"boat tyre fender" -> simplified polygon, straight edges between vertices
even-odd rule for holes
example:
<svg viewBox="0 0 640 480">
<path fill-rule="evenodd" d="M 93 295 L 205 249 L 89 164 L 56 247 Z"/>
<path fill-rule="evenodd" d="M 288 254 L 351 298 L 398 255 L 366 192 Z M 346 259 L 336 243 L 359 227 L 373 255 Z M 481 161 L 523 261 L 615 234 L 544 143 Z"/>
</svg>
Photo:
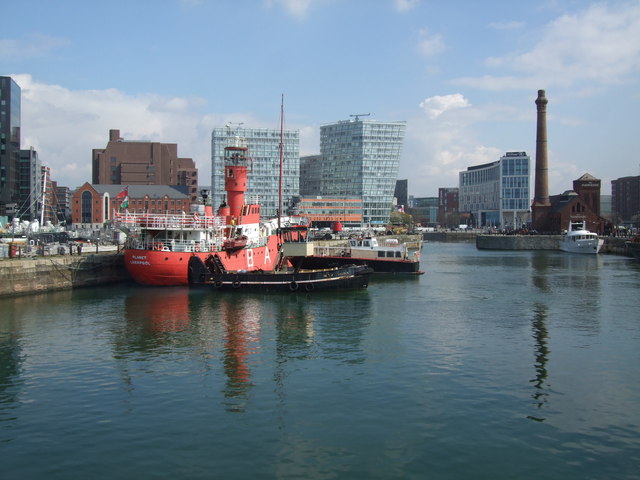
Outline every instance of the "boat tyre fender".
<svg viewBox="0 0 640 480">
<path fill-rule="evenodd" d="M 236 289 L 240 287 L 241 285 L 240 281 L 236 280 L 232 283 L 233 288 L 237 288 Z"/>
<path fill-rule="evenodd" d="M 293 281 L 289 284 L 289 290 L 293 292 L 298 290 L 298 286 L 297 282 Z"/>
<path fill-rule="evenodd" d="M 305 286 L 305 290 L 308 292 L 310 292 L 314 290 L 314 284 L 312 283 L 307 283 Z"/>
<path fill-rule="evenodd" d="M 218 280 L 214 282 L 214 286 L 217 288 L 221 288 L 223 284 L 223 282 L 219 280 Z"/>
</svg>

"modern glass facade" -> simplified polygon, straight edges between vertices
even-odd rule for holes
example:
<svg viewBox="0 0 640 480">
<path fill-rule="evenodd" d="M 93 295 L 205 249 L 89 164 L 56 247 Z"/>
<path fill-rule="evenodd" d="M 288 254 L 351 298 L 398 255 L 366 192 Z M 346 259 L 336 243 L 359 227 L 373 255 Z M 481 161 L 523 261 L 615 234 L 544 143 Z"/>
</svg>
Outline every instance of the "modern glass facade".
<svg viewBox="0 0 640 480">
<path fill-rule="evenodd" d="M 19 160 L 21 113 L 21 89 L 12 78 L 3 76 L 0 79 L 0 215 L 4 215 L 6 211 L 6 204 L 18 201 L 17 169 Z"/>
<path fill-rule="evenodd" d="M 320 132 L 320 147 L 322 158 L 321 195 L 328 197 L 343 198 L 353 196 L 361 198 L 363 203 L 363 224 L 367 226 L 388 223 L 392 204 L 406 126 L 406 122 L 380 122 L 361 119 L 355 119 L 322 126 Z"/>
<path fill-rule="evenodd" d="M 472 213 L 473 223 L 476 227 L 484 226 L 494 226 L 504 228 L 518 228 L 524 223 L 529 221 L 529 210 L 531 202 L 530 189 L 530 157 L 524 152 L 507 152 L 499 161 L 477 166 L 469 167 L 467 171 L 459 173 L 459 193 L 460 211 Z"/>
<path fill-rule="evenodd" d="M 280 130 L 245 128 L 214 128 L 212 133 L 211 148 L 212 162 L 211 197 L 214 210 L 225 200 L 224 179 L 224 149 L 228 144 L 229 138 L 240 137 L 247 139 L 248 155 L 251 160 L 251 164 L 246 195 L 256 197 L 261 206 L 261 213 L 263 217 L 271 218 L 277 216 L 279 205 L 280 143 Z M 299 174 L 300 168 L 299 145 L 299 131 L 283 130 L 283 157 L 282 184 L 283 214 L 286 215 L 299 194 Z"/>
</svg>

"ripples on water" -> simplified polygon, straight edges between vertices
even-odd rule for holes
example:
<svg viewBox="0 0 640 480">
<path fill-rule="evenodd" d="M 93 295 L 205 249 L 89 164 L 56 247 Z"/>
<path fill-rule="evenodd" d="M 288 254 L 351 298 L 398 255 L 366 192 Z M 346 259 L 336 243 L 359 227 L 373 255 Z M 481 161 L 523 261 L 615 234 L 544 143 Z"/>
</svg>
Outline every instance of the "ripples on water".
<svg viewBox="0 0 640 480">
<path fill-rule="evenodd" d="M 0 448 L 4 478 L 452 478 L 580 478 L 633 478 L 640 469 L 640 323 L 639 306 L 640 265 L 625 258 L 601 255 L 596 258 L 550 252 L 485 252 L 466 244 L 426 244 L 422 253 L 425 275 L 415 278 L 375 277 L 366 291 L 307 295 L 214 294 L 209 290 L 120 286 L 64 292 L 0 301 Z"/>
</svg>

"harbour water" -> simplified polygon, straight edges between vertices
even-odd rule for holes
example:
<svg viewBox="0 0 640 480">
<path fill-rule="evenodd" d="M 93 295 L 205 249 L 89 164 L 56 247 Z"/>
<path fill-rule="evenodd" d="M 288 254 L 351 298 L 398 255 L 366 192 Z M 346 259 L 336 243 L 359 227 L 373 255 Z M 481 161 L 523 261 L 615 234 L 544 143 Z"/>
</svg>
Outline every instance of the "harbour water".
<svg viewBox="0 0 640 480">
<path fill-rule="evenodd" d="M 422 277 L 373 277 L 368 290 L 330 294 L 217 294 L 208 289 L 148 288 L 131 285 L 110 286 L 0 300 L 0 451 L 2 479 L 214 479 L 638 479 L 640 458 L 640 262 L 612 255 L 585 256 L 539 251 L 479 251 L 473 244 L 427 243 L 422 250 Z"/>
</svg>

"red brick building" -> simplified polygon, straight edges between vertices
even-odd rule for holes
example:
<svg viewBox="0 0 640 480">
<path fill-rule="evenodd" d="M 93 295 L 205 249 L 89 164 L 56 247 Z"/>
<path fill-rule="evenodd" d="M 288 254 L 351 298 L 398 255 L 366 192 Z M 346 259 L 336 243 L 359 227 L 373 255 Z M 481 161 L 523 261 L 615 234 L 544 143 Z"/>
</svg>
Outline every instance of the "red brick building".
<svg viewBox="0 0 640 480">
<path fill-rule="evenodd" d="M 618 221 L 622 223 L 633 224 L 637 226 L 640 224 L 640 176 L 629 176 L 616 179 L 611 181 L 612 191 L 612 209 Z"/>
<path fill-rule="evenodd" d="M 113 213 L 120 210 L 125 197 L 116 198 L 120 193 L 127 190 L 128 205 L 127 210 L 133 213 L 155 213 L 178 214 L 185 212 L 189 213 L 191 206 L 190 196 L 188 196 L 184 187 L 173 187 L 165 185 L 94 185 L 86 183 L 73 193 L 71 215 L 73 224 L 96 225 L 101 225 L 105 222 L 112 220 Z"/>
<path fill-rule="evenodd" d="M 567 229 L 571 221 L 586 221 L 587 229 L 602 235 L 609 233 L 611 226 L 609 221 L 600 216 L 600 201 L 601 181 L 587 173 L 573 182 L 573 190 L 566 191 L 562 194 L 549 197 L 551 205 L 545 219 L 546 230 L 552 232 L 560 232 Z"/>
<path fill-rule="evenodd" d="M 177 185 L 187 187 L 192 203 L 196 203 L 198 198 L 198 174 L 194 161 L 190 158 L 180 158 L 177 154 L 177 144 L 142 141 L 126 141 L 120 137 L 120 130 L 110 130 L 108 143 L 106 149 L 92 149 L 92 183 L 104 185 Z"/>
<path fill-rule="evenodd" d="M 437 220 L 440 225 L 453 226 L 459 222 L 459 188 L 455 187 L 442 187 L 438 189 L 438 218 Z"/>
</svg>

